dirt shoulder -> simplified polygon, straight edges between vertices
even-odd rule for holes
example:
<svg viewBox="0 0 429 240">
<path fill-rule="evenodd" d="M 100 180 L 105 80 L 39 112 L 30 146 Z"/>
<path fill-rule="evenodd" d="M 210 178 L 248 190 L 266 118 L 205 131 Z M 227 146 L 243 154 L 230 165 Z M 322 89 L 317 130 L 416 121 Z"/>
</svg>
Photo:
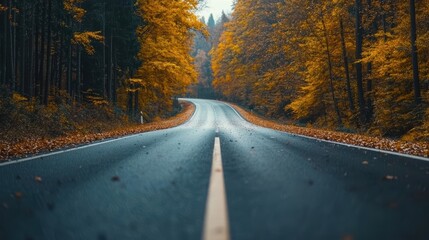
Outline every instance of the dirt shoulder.
<svg viewBox="0 0 429 240">
<path fill-rule="evenodd" d="M 333 131 L 288 125 L 277 123 L 273 121 L 265 119 L 249 112 L 236 105 L 229 103 L 240 115 L 248 121 L 256 125 L 280 131 L 301 135 L 342 143 L 359 146 L 395 152 L 425 157 L 429 157 L 429 142 L 408 142 L 388 139 L 384 138 L 368 136 L 357 134 L 346 133 Z"/>
<path fill-rule="evenodd" d="M 38 138 L 26 139 L 17 143 L 9 144 L 11 143 L 0 142 L 0 163 L 11 159 L 22 158 L 39 153 L 55 151 L 60 149 L 74 147 L 78 145 L 86 144 L 98 141 L 112 138 L 116 138 L 128 135 L 170 128 L 180 125 L 186 122 L 192 115 L 194 113 L 195 107 L 192 103 L 186 102 L 181 102 L 183 109 L 179 114 L 172 117 L 158 121 L 145 124 L 125 127 L 111 131 L 99 133 L 83 134 L 77 133 L 50 139 Z"/>
</svg>

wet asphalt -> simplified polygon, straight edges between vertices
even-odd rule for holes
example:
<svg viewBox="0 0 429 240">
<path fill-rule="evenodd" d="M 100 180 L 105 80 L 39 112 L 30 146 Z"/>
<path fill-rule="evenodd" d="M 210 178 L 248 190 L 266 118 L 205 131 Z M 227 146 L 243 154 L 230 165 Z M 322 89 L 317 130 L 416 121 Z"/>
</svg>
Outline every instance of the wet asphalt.
<svg viewBox="0 0 429 240">
<path fill-rule="evenodd" d="M 330 143 L 289 134 L 255 126 L 243 120 L 232 108 L 221 102 L 205 100 L 191 100 L 196 106 L 196 112 L 188 122 L 175 128 L 134 135 L 47 156 L 41 156 L 31 160 L 0 166 L 0 239 L 201 239 L 210 174 L 214 140 L 216 136 L 220 137 L 226 189 L 231 239 L 429 239 L 429 161 Z"/>
</svg>

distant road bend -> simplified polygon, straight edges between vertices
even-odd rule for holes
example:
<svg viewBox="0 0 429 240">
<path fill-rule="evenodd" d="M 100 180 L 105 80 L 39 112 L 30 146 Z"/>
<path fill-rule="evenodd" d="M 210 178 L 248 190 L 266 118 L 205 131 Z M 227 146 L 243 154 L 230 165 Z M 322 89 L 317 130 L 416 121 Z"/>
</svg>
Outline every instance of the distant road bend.
<svg viewBox="0 0 429 240">
<path fill-rule="evenodd" d="M 188 99 L 196 105 L 195 115 L 186 123 L 176 128 L 145 133 L 107 141 L 57 153 L 0 165 L 0 239 L 192 239 L 348 239 L 429 239 L 429 163 L 427 159 L 369 150 L 321 141 L 259 127 L 246 122 L 229 106 L 218 101 Z"/>
</svg>

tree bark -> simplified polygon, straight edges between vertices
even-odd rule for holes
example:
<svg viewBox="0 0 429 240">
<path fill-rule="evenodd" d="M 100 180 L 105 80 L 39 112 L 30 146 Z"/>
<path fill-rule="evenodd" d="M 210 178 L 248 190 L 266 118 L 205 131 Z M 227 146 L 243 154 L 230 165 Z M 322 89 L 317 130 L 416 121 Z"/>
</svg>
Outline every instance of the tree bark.
<svg viewBox="0 0 429 240">
<path fill-rule="evenodd" d="M 20 76 L 20 90 L 21 94 L 25 94 L 26 84 L 25 78 L 26 68 L 26 41 L 26 10 L 27 12 L 26 6 L 26 2 L 24 1 L 21 3 L 23 4 L 22 9 L 20 12 L 22 15 L 21 22 L 22 20 L 21 27 L 21 51 Z"/>
<path fill-rule="evenodd" d="M 110 33 L 110 39 L 109 56 L 108 74 L 108 92 L 109 96 L 108 97 L 109 101 L 112 101 L 113 99 L 113 83 L 112 85 L 113 77 L 113 41 L 112 30 Z"/>
<path fill-rule="evenodd" d="M 82 50 L 80 44 L 78 47 L 78 54 L 77 73 L 77 83 L 76 93 L 77 101 L 80 102 L 81 102 L 81 68 L 81 62 Z"/>
<path fill-rule="evenodd" d="M 70 41 L 67 42 L 68 46 L 68 50 L 67 63 L 67 91 L 70 96 L 72 95 L 72 45 Z"/>
<path fill-rule="evenodd" d="M 325 22 L 322 15 L 322 22 L 324 35 L 326 50 L 327 58 L 328 62 L 328 66 L 330 82 L 330 87 L 332 99 L 335 111 L 337 115 L 337 120 L 339 125 L 342 125 L 342 121 L 340 111 L 338 105 L 337 99 L 335 95 L 335 89 L 333 81 L 333 76 L 332 65 L 331 54 L 329 45 L 329 41 L 326 27 Z"/>
<path fill-rule="evenodd" d="M 36 12 L 35 8 L 35 4 L 33 3 L 31 7 L 31 26 L 30 24 L 31 29 L 29 43 L 29 52 L 28 59 L 30 59 L 30 64 L 29 62 L 27 71 L 29 75 L 28 75 L 27 81 L 28 79 L 28 90 L 27 94 L 28 94 L 30 100 L 32 100 L 34 93 L 33 77 L 34 71 L 33 69 L 34 65 L 34 37 L 35 33 L 34 29 L 35 23 L 35 12 Z"/>
<path fill-rule="evenodd" d="M 5 12 L 2 14 L 4 15 L 3 24 L 3 35 L 2 40 L 3 38 L 3 42 L 2 62 L 2 67 L 1 65 L 2 71 L 2 80 L 1 84 L 4 85 L 7 83 L 7 42 L 7 25 L 8 19 L 7 15 L 9 15 Z"/>
<path fill-rule="evenodd" d="M 358 95 L 358 100 L 360 117 L 360 121 L 364 123 L 365 113 L 365 103 L 363 85 L 362 63 L 360 62 L 362 59 L 363 32 L 362 25 L 362 15 L 361 17 L 362 5 L 361 0 L 355 0 L 355 9 L 356 41 L 356 49 L 355 56 L 356 60 L 355 64 L 356 72 L 356 80 Z"/>
<path fill-rule="evenodd" d="M 46 63 L 46 76 L 44 80 L 44 94 L 43 103 L 44 105 L 48 105 L 50 85 L 50 81 L 52 68 L 52 56 L 51 51 L 52 35 L 51 31 L 52 27 L 52 0 L 48 0 L 48 17 L 47 21 L 48 27 L 47 38 L 48 42 L 47 43 L 46 54 L 47 58 Z"/>
<path fill-rule="evenodd" d="M 411 0 L 409 1 L 410 11 L 410 29 L 411 51 L 413 70 L 413 78 L 414 96 L 414 100 L 416 104 L 420 104 L 421 102 L 421 93 L 419 77 L 418 53 L 417 51 L 418 51 L 416 42 L 417 38 L 416 20 L 415 5 L 415 0 Z"/>
<path fill-rule="evenodd" d="M 39 100 L 41 104 L 44 104 L 45 94 L 47 94 L 45 91 L 45 80 L 44 76 L 45 76 L 44 72 L 45 54 L 45 37 L 46 17 L 46 8 L 47 8 L 46 4 L 46 0 L 42 0 L 43 4 L 42 8 L 43 8 L 41 20 L 41 26 L 40 30 L 41 34 L 40 33 L 41 39 L 40 52 L 39 61 L 40 59 L 39 66 L 39 75 L 38 75 L 40 86 L 40 93 Z"/>
<path fill-rule="evenodd" d="M 35 11 L 34 9 L 35 15 L 34 17 L 35 21 L 35 27 L 34 36 L 35 40 L 34 47 L 35 48 L 34 53 L 34 71 L 31 77 L 35 85 L 34 88 L 34 95 L 37 99 L 40 95 L 40 82 L 38 77 L 39 75 L 39 30 L 40 26 L 39 17 L 39 11 L 38 7 L 39 5 L 39 1 L 36 1 L 35 6 Z"/>
<path fill-rule="evenodd" d="M 344 63 L 344 67 L 346 79 L 347 92 L 350 110 L 353 112 L 355 109 L 353 93 L 352 91 L 351 84 L 349 69 L 349 63 L 347 55 L 347 51 L 345 42 L 344 29 L 343 20 L 341 16 L 340 18 L 340 32 L 341 36 L 342 54 Z"/>
<path fill-rule="evenodd" d="M 11 22 L 9 25 L 10 48 L 10 62 L 11 70 L 10 89 L 11 91 L 15 91 L 16 77 L 16 35 L 15 18 L 16 13 L 12 13 L 12 2 L 13 1 L 9 0 L 9 17 Z"/>
<path fill-rule="evenodd" d="M 104 1 L 103 16 L 103 36 L 105 40 L 104 39 L 103 48 L 103 77 L 102 86 L 103 96 L 106 100 L 107 96 L 106 85 L 106 77 L 107 73 L 106 64 L 106 26 L 106 4 Z"/>
</svg>

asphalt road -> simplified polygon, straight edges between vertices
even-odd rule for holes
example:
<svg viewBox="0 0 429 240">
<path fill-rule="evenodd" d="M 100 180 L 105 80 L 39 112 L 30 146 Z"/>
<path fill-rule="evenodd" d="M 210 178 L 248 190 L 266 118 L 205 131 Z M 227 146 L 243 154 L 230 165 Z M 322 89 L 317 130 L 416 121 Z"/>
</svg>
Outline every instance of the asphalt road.
<svg viewBox="0 0 429 240">
<path fill-rule="evenodd" d="M 202 239 L 215 136 L 219 137 L 222 156 L 231 239 L 395 239 L 429 239 L 429 161 L 340 145 L 292 135 L 258 127 L 245 121 L 230 107 L 220 102 L 203 100 L 192 100 L 196 106 L 196 113 L 187 123 L 175 128 L 135 135 L 16 163 L 0 166 L 0 239 Z"/>
</svg>

